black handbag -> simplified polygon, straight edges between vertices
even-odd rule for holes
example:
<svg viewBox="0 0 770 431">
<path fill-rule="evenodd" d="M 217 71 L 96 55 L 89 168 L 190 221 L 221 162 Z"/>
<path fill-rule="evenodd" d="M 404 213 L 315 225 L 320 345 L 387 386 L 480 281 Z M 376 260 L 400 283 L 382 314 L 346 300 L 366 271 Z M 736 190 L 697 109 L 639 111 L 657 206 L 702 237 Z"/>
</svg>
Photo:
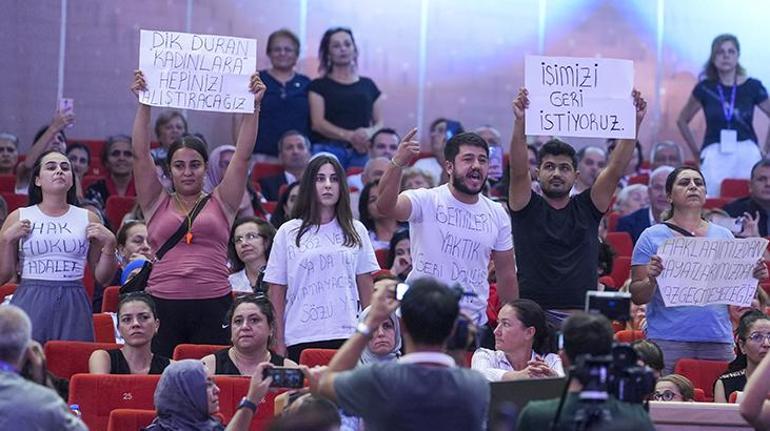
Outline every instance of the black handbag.
<svg viewBox="0 0 770 431">
<path fill-rule="evenodd" d="M 160 248 L 156 253 L 155 261 L 145 261 L 140 271 L 124 284 L 120 288 L 119 292 L 121 295 L 134 292 L 144 291 L 147 285 L 154 262 L 158 261 L 186 235 L 188 231 L 188 226 L 191 225 L 210 197 L 210 195 L 205 195 L 192 210 L 189 216 L 189 224 L 186 218 L 174 233 Z"/>
</svg>

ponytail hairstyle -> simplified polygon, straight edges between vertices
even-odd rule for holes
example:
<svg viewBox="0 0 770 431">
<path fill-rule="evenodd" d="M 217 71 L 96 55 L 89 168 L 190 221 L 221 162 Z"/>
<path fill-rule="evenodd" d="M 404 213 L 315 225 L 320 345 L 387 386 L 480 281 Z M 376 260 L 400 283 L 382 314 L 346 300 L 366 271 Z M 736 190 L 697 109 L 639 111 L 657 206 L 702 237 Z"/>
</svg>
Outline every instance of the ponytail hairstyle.
<svg viewBox="0 0 770 431">
<path fill-rule="evenodd" d="M 532 348 L 534 352 L 540 355 L 545 355 L 554 351 L 554 343 L 553 330 L 548 324 L 542 307 L 532 300 L 526 299 L 518 299 L 504 304 L 514 308 L 517 317 L 525 327 L 533 327 L 535 331 Z"/>
</svg>

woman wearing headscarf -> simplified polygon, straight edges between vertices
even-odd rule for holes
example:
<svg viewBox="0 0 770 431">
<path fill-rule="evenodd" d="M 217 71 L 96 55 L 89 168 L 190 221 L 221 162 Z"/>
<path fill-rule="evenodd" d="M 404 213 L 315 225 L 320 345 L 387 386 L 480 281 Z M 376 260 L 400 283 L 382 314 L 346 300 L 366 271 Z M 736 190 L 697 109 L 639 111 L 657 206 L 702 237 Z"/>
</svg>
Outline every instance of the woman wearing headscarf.
<svg viewBox="0 0 770 431">
<path fill-rule="evenodd" d="M 247 395 L 240 402 L 233 417 L 226 428 L 213 415 L 219 411 L 219 389 L 201 361 L 192 359 L 174 362 L 165 369 L 156 388 L 154 399 L 157 416 L 145 430 L 150 431 L 222 431 L 247 430 L 258 405 L 263 399 L 273 378 L 263 378 L 263 369 L 273 366 L 266 362 L 260 364 L 252 377 Z"/>
<path fill-rule="evenodd" d="M 213 150 L 210 154 L 203 188 L 204 192 L 211 193 L 222 180 L 232 157 L 235 153 L 236 147 L 232 145 L 221 145 Z M 251 203 L 250 191 L 248 188 L 248 180 L 247 183 L 247 189 L 244 193 L 236 218 L 247 217 L 254 217 L 255 213 Z"/>
</svg>

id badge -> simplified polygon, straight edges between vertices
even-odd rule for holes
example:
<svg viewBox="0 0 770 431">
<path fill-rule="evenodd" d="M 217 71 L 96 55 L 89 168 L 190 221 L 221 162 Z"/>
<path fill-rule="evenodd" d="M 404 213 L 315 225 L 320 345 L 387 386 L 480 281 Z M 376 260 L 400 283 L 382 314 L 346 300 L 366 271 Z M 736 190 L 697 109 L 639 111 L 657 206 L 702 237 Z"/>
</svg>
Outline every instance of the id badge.
<svg viewBox="0 0 770 431">
<path fill-rule="evenodd" d="M 737 131 L 730 129 L 722 129 L 720 133 L 720 152 L 727 154 L 733 153 L 737 151 Z"/>
</svg>

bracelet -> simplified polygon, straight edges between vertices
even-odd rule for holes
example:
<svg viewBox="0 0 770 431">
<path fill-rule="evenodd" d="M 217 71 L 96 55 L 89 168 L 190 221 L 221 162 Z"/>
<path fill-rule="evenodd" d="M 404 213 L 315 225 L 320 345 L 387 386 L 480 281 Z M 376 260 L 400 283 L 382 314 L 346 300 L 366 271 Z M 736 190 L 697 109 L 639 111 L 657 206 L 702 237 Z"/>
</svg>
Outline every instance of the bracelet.
<svg viewBox="0 0 770 431">
<path fill-rule="evenodd" d="M 395 159 L 391 158 L 389 162 L 394 166 L 400 169 L 404 168 L 405 165 L 401 165 L 396 162 Z"/>
</svg>

